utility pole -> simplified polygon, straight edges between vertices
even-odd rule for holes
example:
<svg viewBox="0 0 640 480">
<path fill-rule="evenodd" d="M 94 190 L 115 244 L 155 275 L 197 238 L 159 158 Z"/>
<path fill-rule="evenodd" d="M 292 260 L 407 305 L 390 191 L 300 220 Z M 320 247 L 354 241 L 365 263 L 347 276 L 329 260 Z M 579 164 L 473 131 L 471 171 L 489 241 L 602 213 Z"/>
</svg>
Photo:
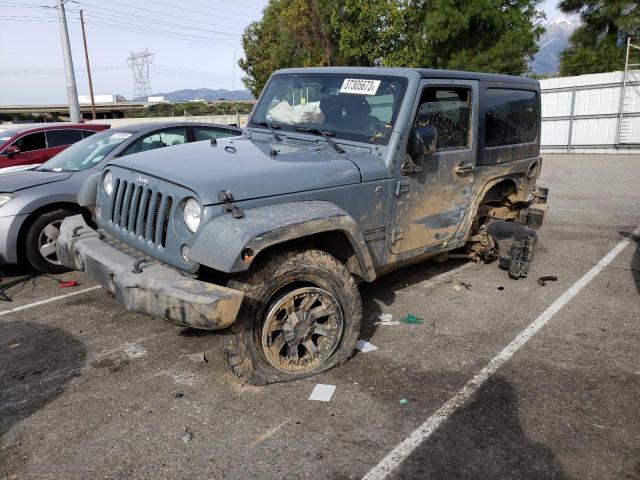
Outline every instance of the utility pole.
<svg viewBox="0 0 640 480">
<path fill-rule="evenodd" d="M 88 82 L 91 102 L 92 116 L 93 120 L 96 120 L 96 112 L 94 95 L 92 81 L 90 66 L 87 44 L 86 37 L 84 20 L 83 15 L 83 11 L 84 10 L 80 9 L 80 16 L 84 47 L 85 58 L 88 77 Z"/>
<path fill-rule="evenodd" d="M 65 68 L 69 107 L 70 118 L 72 122 L 79 122 L 81 119 L 74 71 L 67 26 L 64 4 L 66 0 L 58 0 L 58 12 L 60 32 L 63 51 L 63 56 Z"/>
</svg>

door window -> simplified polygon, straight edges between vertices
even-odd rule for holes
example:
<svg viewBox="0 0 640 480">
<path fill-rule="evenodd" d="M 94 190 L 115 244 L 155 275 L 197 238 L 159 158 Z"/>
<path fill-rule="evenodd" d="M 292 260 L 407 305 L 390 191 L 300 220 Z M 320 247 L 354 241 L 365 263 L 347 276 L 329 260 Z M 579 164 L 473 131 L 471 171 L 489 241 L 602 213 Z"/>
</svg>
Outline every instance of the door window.
<svg viewBox="0 0 640 480">
<path fill-rule="evenodd" d="M 19 148 L 21 152 L 27 152 L 46 148 L 45 133 L 43 132 L 39 132 L 35 133 L 29 134 L 20 138 L 13 144 Z"/>
<path fill-rule="evenodd" d="M 51 130 L 46 132 L 47 144 L 48 148 L 70 145 L 82 139 L 82 132 L 79 130 L 70 130 L 63 129 L 59 130 Z"/>
<path fill-rule="evenodd" d="M 152 150 L 163 147 L 179 145 L 187 142 L 186 131 L 182 126 L 177 128 L 172 128 L 149 134 L 136 141 L 123 152 L 121 156 Z"/>
<path fill-rule="evenodd" d="M 236 132 L 227 130 L 218 130 L 210 128 L 200 127 L 194 127 L 193 129 L 195 141 L 200 141 L 220 138 L 224 138 L 238 135 Z"/>
<path fill-rule="evenodd" d="M 470 88 L 448 87 L 426 87 L 423 91 L 416 119 L 415 126 L 434 126 L 437 131 L 437 141 L 436 146 L 437 150 L 467 148 L 470 144 L 471 104 L 471 92 Z"/>
<path fill-rule="evenodd" d="M 96 131 L 92 130 L 83 130 L 82 133 L 83 138 L 86 138 L 93 135 L 97 133 Z"/>
</svg>

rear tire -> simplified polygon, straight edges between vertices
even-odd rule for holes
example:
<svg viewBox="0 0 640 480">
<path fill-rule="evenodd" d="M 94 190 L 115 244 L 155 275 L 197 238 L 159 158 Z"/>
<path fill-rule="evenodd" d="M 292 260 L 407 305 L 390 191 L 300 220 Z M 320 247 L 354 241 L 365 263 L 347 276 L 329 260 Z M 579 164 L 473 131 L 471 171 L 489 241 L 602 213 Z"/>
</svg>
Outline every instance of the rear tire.
<svg viewBox="0 0 640 480">
<path fill-rule="evenodd" d="M 60 225 L 65 218 L 76 214 L 76 212 L 65 209 L 58 209 L 41 214 L 30 226 L 27 232 L 25 240 L 25 255 L 28 262 L 31 266 L 43 273 L 56 274 L 68 271 L 58 260 L 55 248 L 55 241 L 59 233 Z"/>
<path fill-rule="evenodd" d="M 222 341 L 228 363 L 235 375 L 243 382 L 258 385 L 295 380 L 320 373 L 346 361 L 352 354 L 359 335 L 362 316 L 361 298 L 355 280 L 346 267 L 331 255 L 317 249 L 305 249 L 285 252 L 271 252 L 248 272 L 236 277 L 228 283 L 229 287 L 243 291 L 245 295 L 238 318 Z"/>
</svg>

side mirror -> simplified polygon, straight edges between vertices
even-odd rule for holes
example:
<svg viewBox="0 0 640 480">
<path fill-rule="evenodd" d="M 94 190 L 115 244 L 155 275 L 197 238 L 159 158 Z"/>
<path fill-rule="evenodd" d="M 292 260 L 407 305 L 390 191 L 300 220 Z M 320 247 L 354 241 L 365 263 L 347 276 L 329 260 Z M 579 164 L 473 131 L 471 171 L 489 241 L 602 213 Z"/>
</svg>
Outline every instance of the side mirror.
<svg viewBox="0 0 640 480">
<path fill-rule="evenodd" d="M 437 135 L 437 131 L 435 127 L 429 125 L 427 126 L 414 126 L 410 134 L 408 141 L 408 151 L 409 155 L 414 162 L 420 162 L 425 156 L 429 156 L 434 154 L 436 150 Z"/>
<path fill-rule="evenodd" d="M 5 152 L 8 158 L 12 158 L 15 155 L 19 153 L 20 153 L 20 151 L 19 147 L 13 145 L 6 148 Z"/>
</svg>

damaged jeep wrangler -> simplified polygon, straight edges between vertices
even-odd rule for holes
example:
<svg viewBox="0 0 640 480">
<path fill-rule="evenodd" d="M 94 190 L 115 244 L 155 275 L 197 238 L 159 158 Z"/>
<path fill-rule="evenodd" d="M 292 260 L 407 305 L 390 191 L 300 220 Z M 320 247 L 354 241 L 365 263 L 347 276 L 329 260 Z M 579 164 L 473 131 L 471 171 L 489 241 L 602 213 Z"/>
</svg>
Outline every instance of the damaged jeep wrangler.
<svg viewBox="0 0 640 480">
<path fill-rule="evenodd" d="M 477 261 L 495 258 L 497 247 L 486 226 L 496 218 L 538 228 L 545 214 L 547 190 L 535 186 L 540 173 L 540 94 L 538 81 L 528 78 L 426 69 L 338 67 L 288 69 L 275 72 L 262 93 L 242 136 L 151 151 L 116 159 L 82 189 L 78 202 L 95 208 L 95 229 L 81 215 L 64 220 L 57 243 L 58 257 L 67 267 L 86 271 L 129 310 L 154 315 L 179 325 L 208 330 L 227 329 L 223 344 L 230 367 L 241 381 L 259 385 L 302 378 L 328 369 L 349 359 L 360 333 L 362 310 L 358 282 L 370 282 L 386 272 L 436 256 L 444 259 L 452 251 Z"/>
</svg>

